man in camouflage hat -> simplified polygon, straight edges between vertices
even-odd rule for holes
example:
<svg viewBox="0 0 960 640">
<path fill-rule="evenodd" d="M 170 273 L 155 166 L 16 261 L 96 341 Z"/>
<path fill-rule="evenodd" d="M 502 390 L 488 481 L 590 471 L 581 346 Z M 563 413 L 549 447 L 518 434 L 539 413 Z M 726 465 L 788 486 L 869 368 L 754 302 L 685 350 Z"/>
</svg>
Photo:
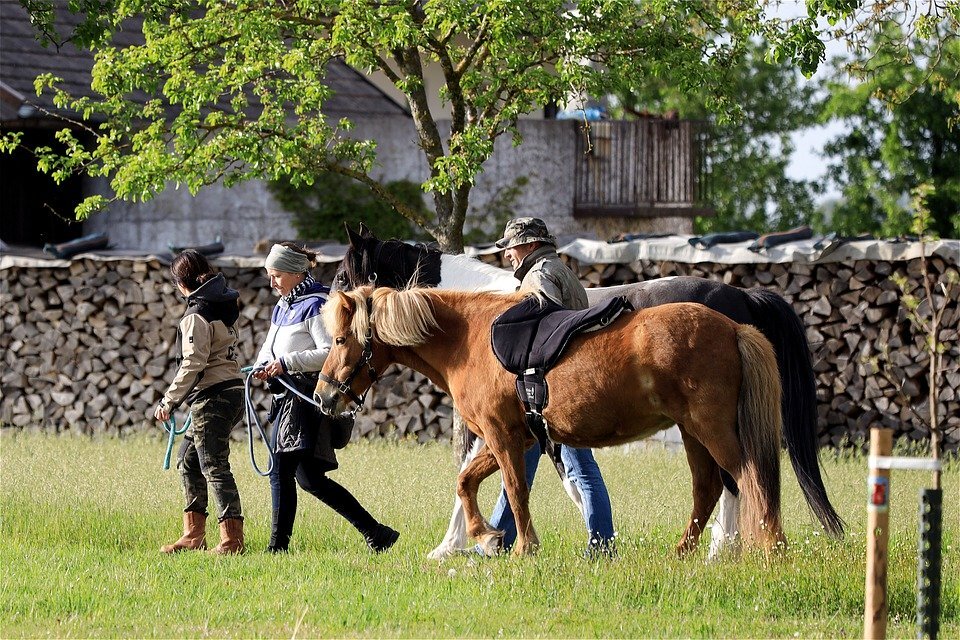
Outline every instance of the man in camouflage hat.
<svg viewBox="0 0 960 640">
<path fill-rule="evenodd" d="M 559 258 L 555 237 L 549 233 L 543 220 L 531 216 L 508 221 L 502 238 L 496 242 L 513 268 L 515 277 L 520 281 L 519 291 L 535 293 L 569 309 L 583 309 L 589 306 L 585 290 L 578 278 Z M 579 490 L 582 496 L 584 518 L 589 537 L 587 552 L 589 556 L 613 554 L 615 534 L 612 521 L 612 511 L 608 494 L 598 466 L 590 449 L 578 449 L 563 445 L 560 454 L 568 477 Z M 503 543 L 505 549 L 511 547 L 516 537 L 516 525 L 503 486 L 490 520 L 492 526 L 505 532 Z M 537 442 L 525 455 L 526 480 L 531 486 L 540 458 L 540 446 Z"/>
<path fill-rule="evenodd" d="M 504 256 L 511 264 L 516 278 L 521 281 L 519 291 L 535 293 L 569 309 L 584 309 L 589 306 L 585 290 L 577 277 L 561 260 L 556 250 L 557 244 L 554 236 L 550 234 L 542 219 L 531 217 L 524 217 L 511 220 L 506 225 L 503 238 L 497 241 L 496 245 L 504 250 Z"/>
</svg>

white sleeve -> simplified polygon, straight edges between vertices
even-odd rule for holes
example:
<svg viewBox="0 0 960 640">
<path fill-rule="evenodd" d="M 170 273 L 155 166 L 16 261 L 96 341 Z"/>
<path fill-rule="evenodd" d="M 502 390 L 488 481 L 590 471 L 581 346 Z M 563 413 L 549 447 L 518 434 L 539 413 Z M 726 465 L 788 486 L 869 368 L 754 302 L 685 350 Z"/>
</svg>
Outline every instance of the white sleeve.
<svg viewBox="0 0 960 640">
<path fill-rule="evenodd" d="M 262 365 L 271 362 L 275 359 L 272 348 L 273 346 L 278 327 L 271 322 L 268 333 L 255 359 L 254 366 Z"/>
<path fill-rule="evenodd" d="M 316 349 L 303 350 L 286 354 L 281 358 L 287 371 L 300 372 L 309 372 L 321 370 L 331 347 L 331 339 L 324 325 L 322 315 L 319 314 L 306 320 L 307 329 L 311 335 L 316 346 Z"/>
</svg>

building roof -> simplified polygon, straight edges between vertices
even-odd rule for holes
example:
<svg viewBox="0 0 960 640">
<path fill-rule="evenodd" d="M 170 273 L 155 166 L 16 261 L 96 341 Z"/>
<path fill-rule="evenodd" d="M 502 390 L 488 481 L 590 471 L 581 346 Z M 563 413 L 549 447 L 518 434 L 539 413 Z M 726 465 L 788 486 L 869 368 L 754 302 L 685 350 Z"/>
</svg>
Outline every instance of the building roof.
<svg viewBox="0 0 960 640">
<path fill-rule="evenodd" d="M 44 109 L 56 113 L 49 90 L 37 98 L 33 80 L 40 74 L 51 73 L 63 79 L 62 87 L 75 97 L 96 96 L 90 87 L 93 53 L 68 42 L 58 47 L 51 42 L 45 46 L 38 39 L 27 12 L 16 0 L 0 0 L 0 120 L 5 124 L 35 117 L 42 119 Z M 378 115 L 410 115 L 407 110 L 374 85 L 363 75 L 339 60 L 332 60 L 328 67 L 326 83 L 335 93 L 327 102 L 325 113 L 333 118 Z M 57 2 L 56 25 L 60 33 L 70 33 L 81 19 L 65 9 L 66 2 L 61 0 Z M 132 22 L 130 28 L 116 33 L 112 42 L 117 46 L 128 46 L 143 43 L 143 37 L 138 24 Z"/>
</svg>

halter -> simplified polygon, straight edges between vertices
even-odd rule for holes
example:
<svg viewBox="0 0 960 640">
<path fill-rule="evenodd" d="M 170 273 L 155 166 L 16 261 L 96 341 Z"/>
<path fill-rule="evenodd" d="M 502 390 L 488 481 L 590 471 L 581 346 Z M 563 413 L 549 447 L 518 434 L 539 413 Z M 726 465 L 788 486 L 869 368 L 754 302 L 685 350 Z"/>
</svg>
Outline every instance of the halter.
<svg viewBox="0 0 960 640">
<path fill-rule="evenodd" d="M 348 414 L 353 417 L 361 411 L 368 393 L 378 378 L 378 373 L 371 363 L 373 355 L 372 348 L 372 321 L 364 336 L 363 349 L 359 358 L 348 377 L 342 382 L 319 372 L 319 379 L 336 387 L 338 391 L 357 406 Z M 355 394 L 350 386 L 363 369 L 367 367 L 367 373 L 371 381 L 370 386 L 360 395 Z M 368 317 L 372 312 L 372 300 L 367 297 Z"/>
</svg>

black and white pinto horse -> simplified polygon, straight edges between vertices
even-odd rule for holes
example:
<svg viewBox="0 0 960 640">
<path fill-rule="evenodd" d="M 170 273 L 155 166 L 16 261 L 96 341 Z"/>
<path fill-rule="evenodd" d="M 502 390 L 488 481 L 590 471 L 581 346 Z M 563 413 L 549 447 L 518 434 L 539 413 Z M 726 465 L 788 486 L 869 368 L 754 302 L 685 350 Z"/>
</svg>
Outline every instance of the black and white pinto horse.
<svg viewBox="0 0 960 640">
<path fill-rule="evenodd" d="M 586 289 L 591 306 L 616 296 L 626 296 L 636 310 L 679 301 L 700 303 L 742 324 L 750 324 L 761 330 L 775 348 L 782 385 L 783 436 L 793 468 L 807 503 L 827 533 L 835 537 L 842 537 L 844 524 L 829 501 L 822 479 L 817 454 L 816 426 L 817 420 L 815 380 L 803 325 L 791 306 L 776 293 L 763 289 L 742 289 L 704 278 L 677 276 L 618 286 Z M 437 250 L 396 240 L 380 241 L 362 223 L 359 234 L 348 228 L 350 244 L 337 275 L 335 287 L 347 290 L 372 282 L 379 286 L 402 288 L 410 285 L 479 291 L 514 291 L 518 284 L 512 273 L 463 255 L 444 254 Z M 712 532 L 709 557 L 714 558 L 726 546 L 734 542 L 738 533 L 739 495 L 734 479 L 721 470 L 724 487 Z M 459 552 L 467 542 L 463 510 L 459 498 L 455 498 L 455 504 L 449 527 L 443 540 L 428 556 L 437 559 Z M 466 437 L 471 438 L 461 468 L 469 463 L 484 443 L 467 431 Z M 566 492 L 582 511 L 582 499 L 575 485 L 562 476 Z"/>
</svg>

